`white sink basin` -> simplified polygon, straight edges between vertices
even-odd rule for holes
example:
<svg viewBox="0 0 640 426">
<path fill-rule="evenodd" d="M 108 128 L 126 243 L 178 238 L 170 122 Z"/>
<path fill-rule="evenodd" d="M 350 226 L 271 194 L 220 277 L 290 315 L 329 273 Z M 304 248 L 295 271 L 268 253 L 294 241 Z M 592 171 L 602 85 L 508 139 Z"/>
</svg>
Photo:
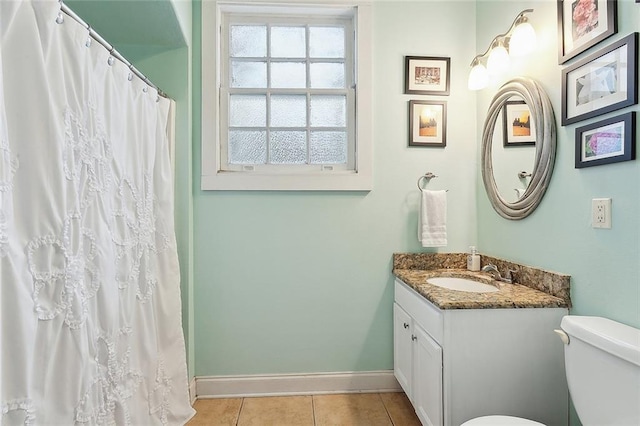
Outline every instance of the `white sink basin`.
<svg viewBox="0 0 640 426">
<path fill-rule="evenodd" d="M 451 277 L 435 277 L 427 279 L 427 283 L 444 288 L 460 291 L 482 293 L 495 292 L 499 291 L 498 287 L 463 278 Z"/>
</svg>

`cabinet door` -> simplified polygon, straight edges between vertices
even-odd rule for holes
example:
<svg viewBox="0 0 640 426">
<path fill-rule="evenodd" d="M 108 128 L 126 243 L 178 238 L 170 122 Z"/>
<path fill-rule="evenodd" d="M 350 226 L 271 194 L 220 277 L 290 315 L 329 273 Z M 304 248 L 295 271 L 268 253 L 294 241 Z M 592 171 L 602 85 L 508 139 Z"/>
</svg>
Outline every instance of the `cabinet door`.
<svg viewBox="0 0 640 426">
<path fill-rule="evenodd" d="M 412 401 L 417 414 L 424 425 L 429 425 L 440 426 L 443 424 L 442 349 L 420 326 L 414 324 L 413 334 L 414 342 L 413 398 Z"/>
<path fill-rule="evenodd" d="M 413 347 L 412 342 L 412 319 L 398 304 L 394 303 L 394 372 L 395 376 L 405 392 L 410 401 L 412 398 L 412 391 L 411 387 Z"/>
</svg>

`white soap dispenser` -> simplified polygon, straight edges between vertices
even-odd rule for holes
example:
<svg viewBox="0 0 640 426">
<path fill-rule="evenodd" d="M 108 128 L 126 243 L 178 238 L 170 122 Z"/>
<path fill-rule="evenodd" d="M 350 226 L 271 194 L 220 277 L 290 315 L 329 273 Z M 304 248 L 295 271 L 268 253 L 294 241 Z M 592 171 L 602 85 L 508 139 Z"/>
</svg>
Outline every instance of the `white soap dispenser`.
<svg viewBox="0 0 640 426">
<path fill-rule="evenodd" d="M 468 254 L 467 261 L 467 269 L 470 271 L 480 271 L 481 260 L 479 255 L 475 246 L 470 246 L 470 253 Z"/>
</svg>

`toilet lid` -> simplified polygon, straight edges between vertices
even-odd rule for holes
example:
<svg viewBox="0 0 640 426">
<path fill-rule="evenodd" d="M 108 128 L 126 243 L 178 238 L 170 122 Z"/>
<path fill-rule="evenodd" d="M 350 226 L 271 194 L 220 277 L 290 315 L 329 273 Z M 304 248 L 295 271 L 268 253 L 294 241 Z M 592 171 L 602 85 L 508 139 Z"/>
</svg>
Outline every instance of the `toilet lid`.
<svg viewBox="0 0 640 426">
<path fill-rule="evenodd" d="M 469 420 L 460 426 L 544 426 L 543 424 L 535 421 L 516 417 L 506 416 L 485 416 Z"/>
</svg>

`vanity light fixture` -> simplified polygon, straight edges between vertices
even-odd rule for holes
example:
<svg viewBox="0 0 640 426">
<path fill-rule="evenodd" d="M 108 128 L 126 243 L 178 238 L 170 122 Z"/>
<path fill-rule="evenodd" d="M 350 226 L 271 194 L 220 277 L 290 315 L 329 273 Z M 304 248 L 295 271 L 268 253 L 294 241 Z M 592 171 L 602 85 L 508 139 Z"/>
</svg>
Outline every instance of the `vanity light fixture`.
<svg viewBox="0 0 640 426">
<path fill-rule="evenodd" d="M 500 38 L 502 39 L 497 39 L 493 47 L 490 51 L 489 56 L 487 62 L 487 70 L 490 75 L 498 75 L 502 74 L 508 70 L 510 63 L 509 54 L 505 46 L 504 38 Z"/>
<path fill-rule="evenodd" d="M 484 53 L 476 56 L 471 63 L 471 69 L 468 81 L 468 88 L 471 90 L 479 90 L 485 88 L 488 84 L 490 75 L 500 75 L 508 69 L 510 62 L 510 57 L 514 57 L 523 56 L 533 51 L 536 44 L 536 36 L 535 31 L 529 22 L 526 14 L 533 12 L 533 9 L 526 9 L 518 14 L 507 32 L 499 35 L 494 38 L 487 49 Z"/>
</svg>

